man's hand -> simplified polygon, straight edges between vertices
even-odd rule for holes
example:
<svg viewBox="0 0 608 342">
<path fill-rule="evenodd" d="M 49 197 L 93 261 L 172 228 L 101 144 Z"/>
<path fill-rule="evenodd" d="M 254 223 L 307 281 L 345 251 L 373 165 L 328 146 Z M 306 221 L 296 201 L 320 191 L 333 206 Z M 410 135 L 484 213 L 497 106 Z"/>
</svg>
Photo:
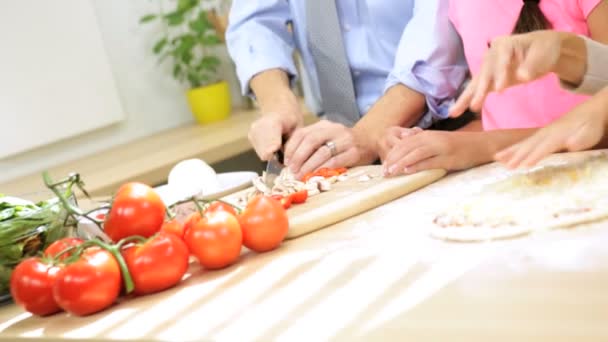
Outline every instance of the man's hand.
<svg viewBox="0 0 608 342">
<path fill-rule="evenodd" d="M 248 137 L 253 147 L 260 158 L 265 161 L 270 159 L 273 153 L 280 149 L 283 136 L 289 136 L 299 127 L 303 125 L 303 116 L 300 105 L 295 95 L 289 87 L 289 82 L 287 74 L 283 71 L 278 69 L 272 69 L 263 72 L 257 75 L 251 80 L 250 85 L 257 98 L 262 116 L 252 124 L 249 132 Z"/>
<path fill-rule="evenodd" d="M 248 138 L 260 159 L 266 161 L 272 157 L 273 153 L 279 150 L 282 146 L 282 137 L 291 135 L 293 131 L 302 125 L 302 120 L 291 119 L 294 115 L 275 113 L 266 113 L 252 124 L 248 134 Z"/>
<path fill-rule="evenodd" d="M 321 167 L 335 168 L 338 167 L 347 167 L 357 165 L 361 158 L 363 147 L 358 145 L 356 136 L 353 129 L 340 124 L 325 120 L 322 120 L 314 124 L 296 130 L 287 142 L 285 149 L 285 160 L 286 166 L 290 168 L 298 178 Z M 332 141 L 335 145 L 335 150 L 333 154 L 331 149 L 324 144 Z"/>
<path fill-rule="evenodd" d="M 463 114 L 468 107 L 475 112 L 480 112 L 485 99 L 490 92 L 501 91 L 509 87 L 535 80 L 551 72 L 556 72 L 561 79 L 577 85 L 582 79 L 586 66 L 586 52 L 584 41 L 575 35 L 548 30 L 544 30 L 523 34 L 499 37 L 493 40 L 490 48 L 486 53 L 480 70 L 472 80 L 450 110 L 450 116 L 454 117 Z"/>
<path fill-rule="evenodd" d="M 583 103 L 551 124 L 541 129 L 530 137 L 496 154 L 495 159 L 510 168 L 525 167 L 531 167 L 543 158 L 555 152 L 566 151 L 570 152 L 586 150 L 594 147 L 601 143 L 605 136 L 608 123 L 608 87 L 587 101 Z"/>
</svg>

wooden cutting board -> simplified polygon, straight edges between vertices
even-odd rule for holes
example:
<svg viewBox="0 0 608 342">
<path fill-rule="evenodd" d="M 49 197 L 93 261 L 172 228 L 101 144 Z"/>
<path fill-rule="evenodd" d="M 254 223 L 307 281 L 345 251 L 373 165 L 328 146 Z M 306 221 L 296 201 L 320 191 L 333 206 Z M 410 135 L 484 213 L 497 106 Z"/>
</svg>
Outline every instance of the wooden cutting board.
<svg viewBox="0 0 608 342">
<path fill-rule="evenodd" d="M 406 176 L 400 176 L 389 178 L 382 178 L 382 165 L 372 165 L 352 168 L 347 173 L 349 179 L 334 183 L 331 190 L 311 197 L 303 204 L 292 205 L 288 210 L 290 226 L 287 238 L 294 238 L 317 230 L 367 211 L 410 193 L 436 181 L 446 174 L 446 170 L 429 170 Z M 233 203 L 235 196 L 243 195 L 242 191 L 224 198 Z M 373 179 L 363 182 L 358 179 L 363 175 L 370 175 Z"/>
</svg>

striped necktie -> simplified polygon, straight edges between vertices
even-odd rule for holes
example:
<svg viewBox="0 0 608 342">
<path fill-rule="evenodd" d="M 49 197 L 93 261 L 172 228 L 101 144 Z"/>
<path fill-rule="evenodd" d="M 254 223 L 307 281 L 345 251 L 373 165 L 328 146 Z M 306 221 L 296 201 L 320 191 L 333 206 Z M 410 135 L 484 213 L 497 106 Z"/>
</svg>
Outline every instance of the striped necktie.
<svg viewBox="0 0 608 342">
<path fill-rule="evenodd" d="M 357 105 L 352 77 L 345 51 L 335 0 L 306 0 L 306 13 L 308 32 L 308 44 L 316 66 L 323 111 L 329 120 L 351 127 L 359 120 L 359 110 Z"/>
</svg>

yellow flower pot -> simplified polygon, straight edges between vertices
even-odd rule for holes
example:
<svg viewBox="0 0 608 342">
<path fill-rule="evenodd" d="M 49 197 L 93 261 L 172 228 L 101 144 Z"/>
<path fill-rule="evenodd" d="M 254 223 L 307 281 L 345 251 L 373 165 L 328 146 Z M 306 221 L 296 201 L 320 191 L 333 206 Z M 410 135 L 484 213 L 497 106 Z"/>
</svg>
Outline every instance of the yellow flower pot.
<svg viewBox="0 0 608 342">
<path fill-rule="evenodd" d="M 231 110 L 231 98 L 229 86 L 226 80 L 206 86 L 192 89 L 187 92 L 187 98 L 194 117 L 198 123 L 205 124 L 220 121 L 227 118 L 230 114 Z"/>
</svg>

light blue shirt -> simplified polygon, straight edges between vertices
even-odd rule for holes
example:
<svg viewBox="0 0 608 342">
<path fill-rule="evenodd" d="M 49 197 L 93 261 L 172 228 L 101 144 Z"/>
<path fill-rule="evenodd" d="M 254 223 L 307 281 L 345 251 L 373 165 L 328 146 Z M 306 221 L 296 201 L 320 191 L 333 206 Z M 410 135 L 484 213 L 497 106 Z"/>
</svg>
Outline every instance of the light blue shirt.
<svg viewBox="0 0 608 342">
<path fill-rule="evenodd" d="M 427 104 L 427 111 L 418 125 L 425 128 L 434 122 L 448 117 L 448 109 L 468 73 L 460 39 L 448 20 L 448 0 L 337 0 L 337 8 L 340 19 L 346 53 L 351 69 L 360 115 L 364 115 L 389 87 L 399 83 L 425 95 Z M 318 100 L 320 96 L 314 61 L 308 48 L 305 0 L 233 0 L 227 33 L 227 44 L 229 52 L 237 68 L 237 74 L 241 83 L 243 94 L 251 95 L 249 82 L 253 76 L 265 70 L 276 68 L 284 69 L 294 80 L 298 74 L 292 53 L 297 48 L 310 83 L 312 95 Z M 293 23 L 293 34 L 288 29 L 288 23 Z"/>
</svg>

